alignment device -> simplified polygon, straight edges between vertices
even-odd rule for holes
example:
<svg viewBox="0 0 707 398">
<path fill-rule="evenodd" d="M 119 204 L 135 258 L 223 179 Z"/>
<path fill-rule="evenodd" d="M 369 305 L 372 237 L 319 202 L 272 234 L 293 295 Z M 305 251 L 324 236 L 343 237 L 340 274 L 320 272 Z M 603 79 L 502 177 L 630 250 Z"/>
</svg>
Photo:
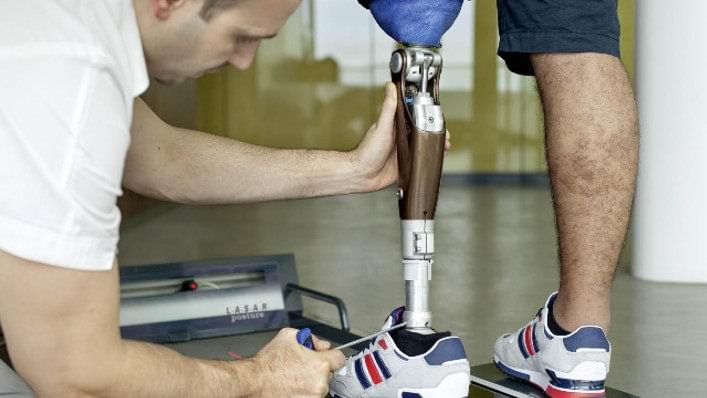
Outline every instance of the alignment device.
<svg viewBox="0 0 707 398">
<path fill-rule="evenodd" d="M 399 212 L 401 220 L 403 269 L 406 286 L 406 310 L 403 316 L 407 329 L 422 333 L 432 333 L 432 317 L 428 302 L 434 250 L 434 218 L 439 189 L 444 152 L 446 131 L 444 118 L 439 99 L 439 79 L 442 68 L 442 57 L 433 47 L 407 46 L 392 53 L 390 64 L 392 80 L 396 84 L 398 101 L 395 120 L 397 153 L 399 172 L 399 186 L 398 190 Z"/>
</svg>

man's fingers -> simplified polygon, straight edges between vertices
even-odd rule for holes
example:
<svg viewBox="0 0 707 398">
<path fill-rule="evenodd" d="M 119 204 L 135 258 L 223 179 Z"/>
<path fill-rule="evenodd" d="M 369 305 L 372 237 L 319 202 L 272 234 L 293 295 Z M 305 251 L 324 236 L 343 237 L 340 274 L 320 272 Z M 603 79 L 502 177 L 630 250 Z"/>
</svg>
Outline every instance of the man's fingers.
<svg viewBox="0 0 707 398">
<path fill-rule="evenodd" d="M 322 351 L 327 350 L 331 348 L 331 343 L 327 341 L 319 339 L 319 338 L 313 335 L 312 337 L 316 351 Z"/>
<path fill-rule="evenodd" d="M 328 364 L 331 371 L 335 371 L 339 369 L 344 366 L 345 362 L 345 356 L 341 351 L 337 350 L 330 350 L 326 351 L 320 351 L 316 353 L 321 355 Z"/>
<path fill-rule="evenodd" d="M 288 338 L 292 337 L 296 343 L 296 336 L 298 332 L 298 330 L 297 329 L 289 328 L 285 327 L 287 328 L 282 328 L 278 333 L 278 337 L 285 339 L 290 339 Z"/>
<path fill-rule="evenodd" d="M 396 109 L 397 105 L 397 99 L 396 86 L 392 83 L 387 83 L 385 87 L 385 97 L 377 124 L 378 127 L 383 127 L 392 126 L 394 119 Z"/>
</svg>

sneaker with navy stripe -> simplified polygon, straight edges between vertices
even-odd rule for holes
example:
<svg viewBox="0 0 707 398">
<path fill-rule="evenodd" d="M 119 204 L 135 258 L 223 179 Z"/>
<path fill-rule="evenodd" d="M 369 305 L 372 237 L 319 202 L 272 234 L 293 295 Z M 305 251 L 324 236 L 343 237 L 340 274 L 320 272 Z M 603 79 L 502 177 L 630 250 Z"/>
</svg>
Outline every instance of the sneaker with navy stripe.
<svg viewBox="0 0 707 398">
<path fill-rule="evenodd" d="M 335 372 L 330 384 L 330 396 L 334 398 L 457 398 L 468 397 L 470 378 L 469 364 L 462 342 L 459 338 L 448 333 L 439 333 L 432 336 L 422 336 L 415 333 L 403 330 L 383 334 L 374 339 L 367 348 L 347 359 L 345 366 Z M 387 319 L 382 330 L 387 329 L 402 322 L 403 308 L 397 308 Z M 407 339 L 403 346 L 402 338 Z M 402 345 L 396 344 L 396 338 Z M 419 342 L 420 346 L 414 346 Z"/>
<path fill-rule="evenodd" d="M 605 396 L 605 381 L 610 368 L 611 347 L 603 328 L 596 326 L 582 326 L 566 336 L 558 336 L 553 334 L 547 324 L 548 314 L 558 294 L 553 292 L 533 320 L 520 329 L 516 333 L 503 335 L 496 342 L 494 348 L 494 361 L 501 371 L 511 377 L 534 385 L 543 390 L 546 395 L 552 398 L 593 398 Z"/>
</svg>

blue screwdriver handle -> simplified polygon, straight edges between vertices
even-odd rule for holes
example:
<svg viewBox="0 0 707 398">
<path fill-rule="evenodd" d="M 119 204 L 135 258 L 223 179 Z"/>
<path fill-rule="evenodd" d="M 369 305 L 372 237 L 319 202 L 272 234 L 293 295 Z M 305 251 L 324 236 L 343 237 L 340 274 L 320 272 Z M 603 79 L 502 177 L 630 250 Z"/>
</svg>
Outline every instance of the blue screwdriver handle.
<svg viewBox="0 0 707 398">
<path fill-rule="evenodd" d="M 296 338 L 298 343 L 308 349 L 313 350 L 314 348 L 314 344 L 311 330 L 308 328 L 303 328 L 297 332 Z"/>
</svg>

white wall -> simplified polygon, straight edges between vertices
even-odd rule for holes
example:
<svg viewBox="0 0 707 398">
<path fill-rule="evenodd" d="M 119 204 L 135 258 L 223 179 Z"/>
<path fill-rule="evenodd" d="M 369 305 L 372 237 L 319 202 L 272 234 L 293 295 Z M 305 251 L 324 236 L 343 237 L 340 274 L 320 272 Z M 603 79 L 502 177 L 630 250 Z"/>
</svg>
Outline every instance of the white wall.
<svg viewBox="0 0 707 398">
<path fill-rule="evenodd" d="M 636 78 L 642 136 L 638 190 L 634 216 L 634 256 L 633 273 L 639 278 L 657 281 L 690 282 L 707 282 L 707 1 L 701 0 L 642 0 L 637 2 Z"/>
</svg>

